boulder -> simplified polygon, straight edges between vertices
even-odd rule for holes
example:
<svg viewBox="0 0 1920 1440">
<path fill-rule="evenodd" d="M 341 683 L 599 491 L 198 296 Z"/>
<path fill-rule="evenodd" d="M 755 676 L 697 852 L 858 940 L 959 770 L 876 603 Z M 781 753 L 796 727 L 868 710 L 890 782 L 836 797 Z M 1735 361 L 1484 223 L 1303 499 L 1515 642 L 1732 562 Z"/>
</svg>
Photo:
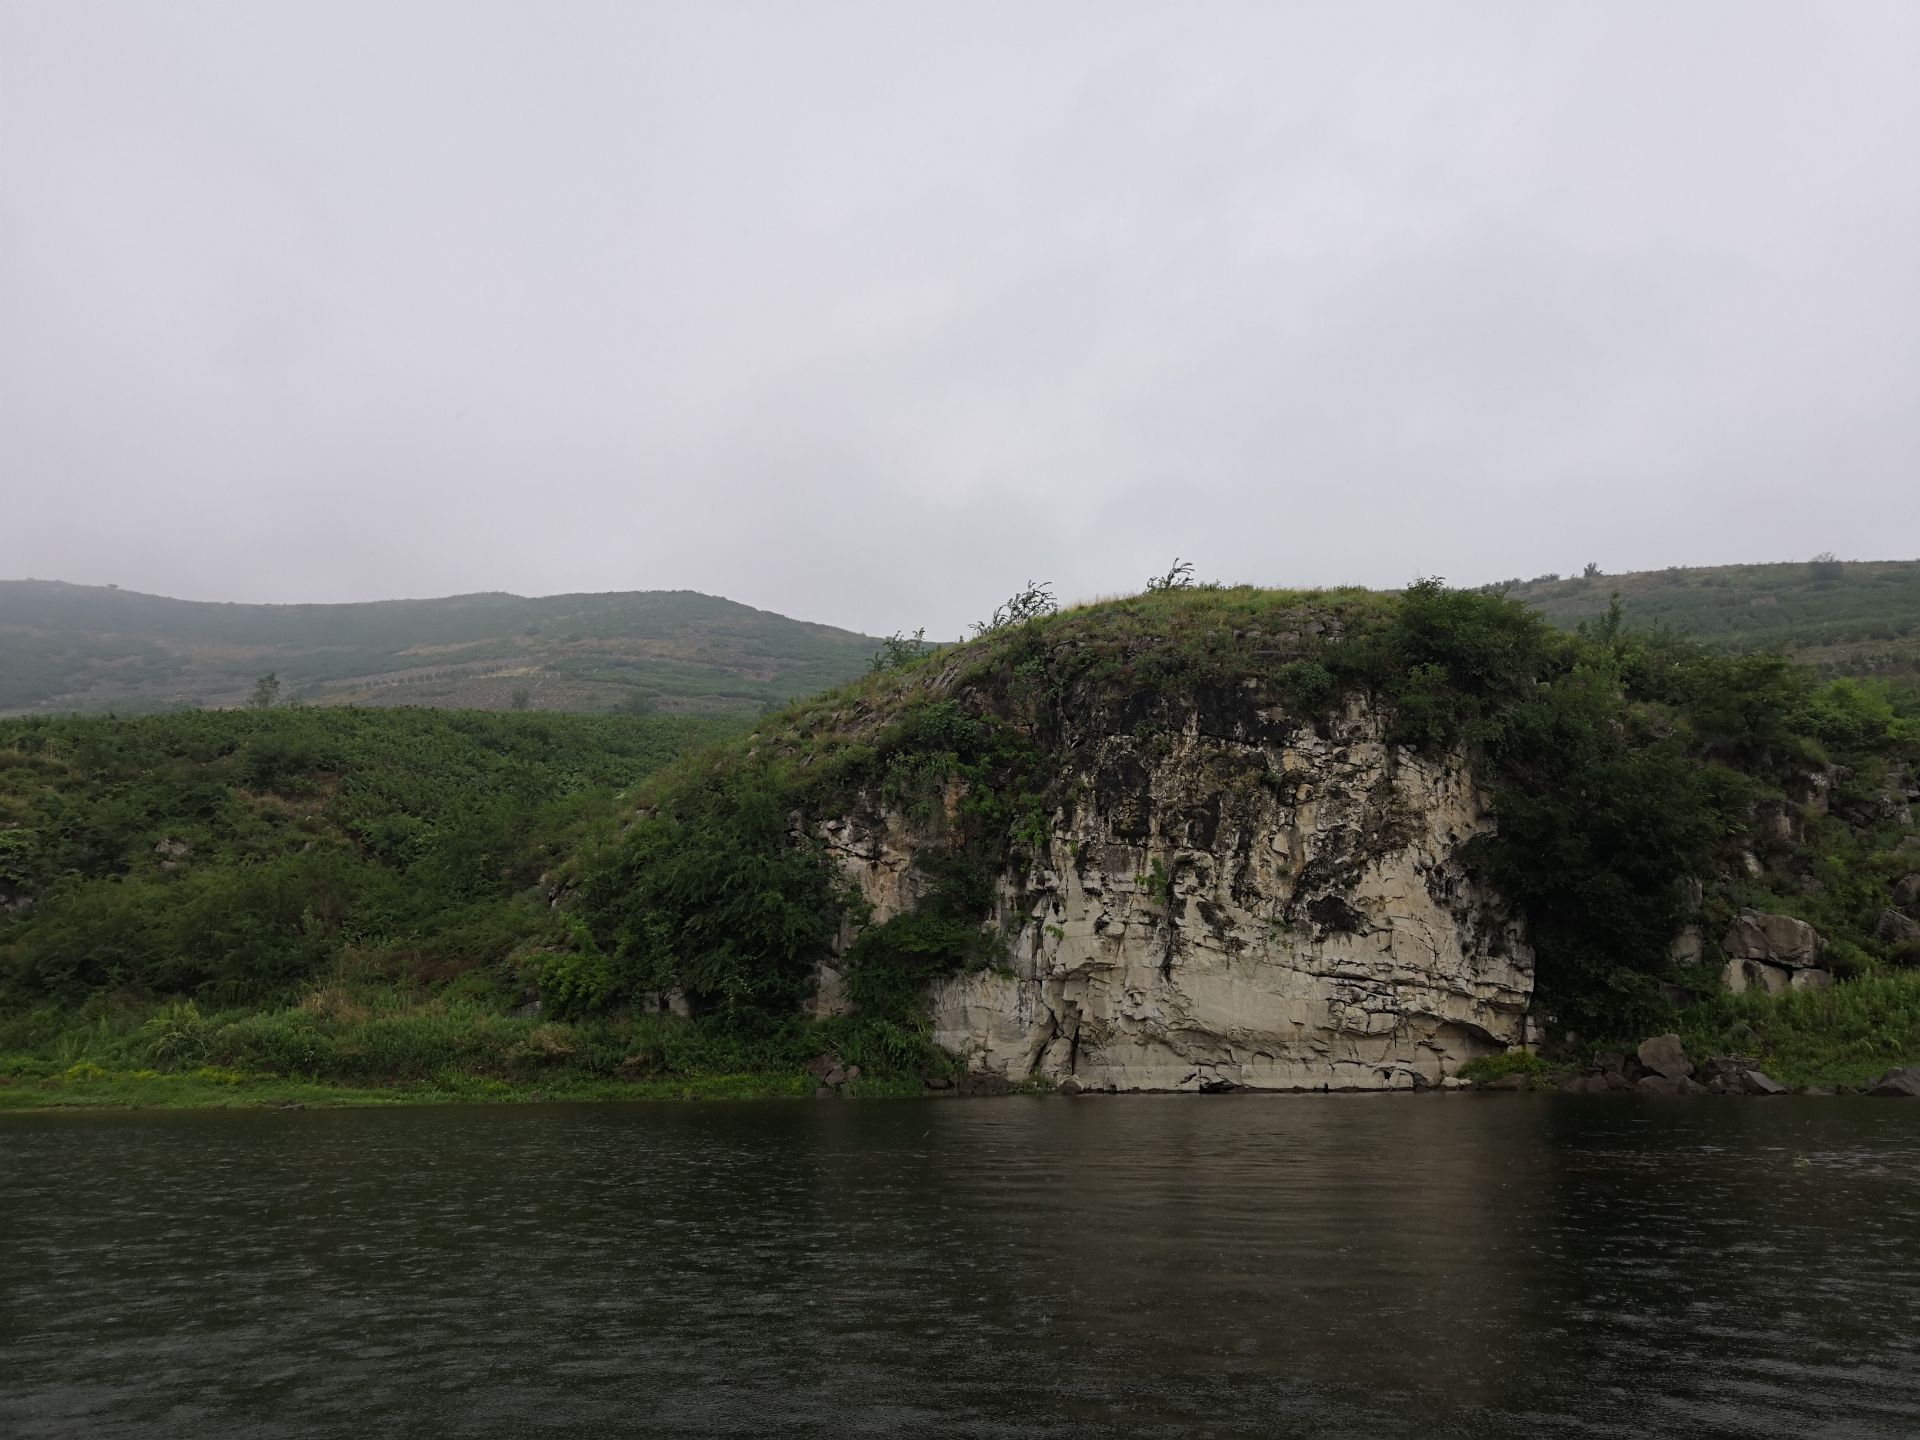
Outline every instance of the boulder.
<svg viewBox="0 0 1920 1440">
<path fill-rule="evenodd" d="M 1875 928 L 1875 937 L 1883 942 L 1895 944 L 1920 940 L 1920 922 L 1897 909 L 1890 907 L 1882 911 Z"/>
<path fill-rule="evenodd" d="M 1690 965 L 1698 962 L 1704 953 L 1704 938 L 1698 925 L 1688 925 L 1682 929 L 1670 947 L 1670 959 L 1677 965 Z"/>
<path fill-rule="evenodd" d="M 954 1083 L 950 1078 L 943 1076 L 934 1076 L 926 1078 L 925 1083 L 926 1088 L 930 1090 L 939 1091 L 952 1089 Z"/>
<path fill-rule="evenodd" d="M 1679 1037 L 1673 1033 L 1650 1038 L 1639 1045 L 1636 1055 L 1641 1065 L 1658 1076 L 1677 1080 L 1692 1076 L 1694 1067 L 1687 1057 Z"/>
<path fill-rule="evenodd" d="M 1623 1053 L 1616 1051 L 1601 1051 L 1594 1054 L 1591 1067 L 1593 1071 L 1601 1073 L 1624 1074 L 1628 1059 Z"/>
<path fill-rule="evenodd" d="M 1671 1077 L 1659 1074 L 1649 1074 L 1641 1079 L 1635 1088 L 1640 1094 L 1663 1097 L 1675 1097 L 1707 1093 L 1706 1088 L 1686 1077 Z"/>
<path fill-rule="evenodd" d="M 1522 1072 L 1515 1072 L 1477 1087 L 1484 1091 L 1525 1091 L 1532 1089 L 1532 1076 Z"/>
<path fill-rule="evenodd" d="M 1010 1081 L 1003 1075 L 991 1072 L 972 1072 L 961 1078 L 956 1088 L 961 1095 L 972 1096 L 1004 1095 L 1012 1089 Z"/>
<path fill-rule="evenodd" d="M 1873 1096 L 1911 1098 L 1920 1098 L 1920 1067 L 1901 1067 L 1889 1071 L 1871 1084 L 1866 1093 Z"/>
<path fill-rule="evenodd" d="M 1789 1094 L 1789 1088 L 1756 1069 L 1749 1069 L 1739 1072 L 1736 1082 L 1739 1087 L 1739 1092 L 1750 1096 L 1767 1096 Z"/>
<path fill-rule="evenodd" d="M 1834 983 L 1834 977 L 1831 971 L 1817 968 L 1807 968 L 1790 971 L 1790 988 L 1796 990 L 1808 990 L 1815 991 L 1829 989 Z"/>
<path fill-rule="evenodd" d="M 1920 872 L 1908 874 L 1895 884 L 1892 893 L 1893 906 L 1911 916 L 1920 917 Z"/>
<path fill-rule="evenodd" d="M 1823 942 L 1812 925 L 1793 917 L 1746 910 L 1733 922 L 1722 941 L 1723 948 L 1731 959 L 1759 961 L 1791 968 L 1815 965 Z"/>
<path fill-rule="evenodd" d="M 1753 959 L 1733 958 L 1728 960 L 1722 978 L 1728 992 L 1739 994 L 1752 990 L 1761 990 L 1770 994 L 1780 993 L 1790 988 L 1795 972 L 1787 967 Z"/>
<path fill-rule="evenodd" d="M 1708 1058 L 1700 1068 L 1700 1075 L 1706 1080 L 1723 1079 L 1730 1080 L 1746 1071 L 1760 1069 L 1760 1062 L 1753 1057 L 1738 1055 L 1720 1055 Z"/>
<path fill-rule="evenodd" d="M 1078 1081 L 1070 1077 L 1060 1082 L 1056 1092 L 1063 1096 L 1076 1096 L 1082 1093 L 1082 1088 Z"/>
</svg>

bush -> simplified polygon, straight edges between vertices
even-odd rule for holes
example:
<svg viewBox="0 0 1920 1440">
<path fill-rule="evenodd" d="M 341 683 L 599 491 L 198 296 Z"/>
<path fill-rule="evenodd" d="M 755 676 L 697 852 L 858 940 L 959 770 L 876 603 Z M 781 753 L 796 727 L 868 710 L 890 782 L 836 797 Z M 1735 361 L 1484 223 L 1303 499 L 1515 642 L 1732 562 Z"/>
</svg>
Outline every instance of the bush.
<svg viewBox="0 0 1920 1440">
<path fill-rule="evenodd" d="M 1496 1055 L 1479 1057 L 1464 1064 L 1457 1073 L 1460 1078 L 1482 1084 L 1517 1074 L 1544 1077 L 1554 1073 L 1556 1068 L 1536 1054 L 1516 1048 Z"/>
<path fill-rule="evenodd" d="M 198 1064 L 208 1056 L 212 1038 L 212 1030 L 192 1000 L 164 1005 L 140 1027 L 138 1035 L 149 1057 L 157 1064 L 167 1068 Z"/>
</svg>

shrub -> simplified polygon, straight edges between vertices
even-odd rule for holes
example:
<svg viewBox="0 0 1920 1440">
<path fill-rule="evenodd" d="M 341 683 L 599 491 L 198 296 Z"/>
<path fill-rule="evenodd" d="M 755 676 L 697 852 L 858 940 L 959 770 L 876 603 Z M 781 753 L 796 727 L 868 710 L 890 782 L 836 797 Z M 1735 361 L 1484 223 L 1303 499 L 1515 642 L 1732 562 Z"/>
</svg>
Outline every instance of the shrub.
<svg viewBox="0 0 1920 1440">
<path fill-rule="evenodd" d="M 167 1068 L 198 1064 L 208 1056 L 213 1031 L 192 1000 L 166 1004 L 141 1025 L 138 1035 L 148 1055 L 155 1063 Z"/>
</svg>

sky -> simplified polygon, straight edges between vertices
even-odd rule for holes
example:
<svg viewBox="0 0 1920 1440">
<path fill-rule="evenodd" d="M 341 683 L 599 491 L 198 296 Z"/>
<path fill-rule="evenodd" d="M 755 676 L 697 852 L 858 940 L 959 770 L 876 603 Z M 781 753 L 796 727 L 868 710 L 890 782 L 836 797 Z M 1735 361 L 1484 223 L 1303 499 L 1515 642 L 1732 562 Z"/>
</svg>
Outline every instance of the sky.
<svg viewBox="0 0 1920 1440">
<path fill-rule="evenodd" d="M 326 601 L 464 593 L 689 588 L 864 631 L 955 635 L 1031 579 L 1069 600 L 1130 591 L 1183 556 L 1203 579 L 1277 585 L 1475 583 L 1553 571 L 1920 554 L 1920 6 L 1909 0 L 1715 0 L 955 3 L 239 0 L 0 0 L 0 578 L 68 579 L 209 600 Z"/>
</svg>

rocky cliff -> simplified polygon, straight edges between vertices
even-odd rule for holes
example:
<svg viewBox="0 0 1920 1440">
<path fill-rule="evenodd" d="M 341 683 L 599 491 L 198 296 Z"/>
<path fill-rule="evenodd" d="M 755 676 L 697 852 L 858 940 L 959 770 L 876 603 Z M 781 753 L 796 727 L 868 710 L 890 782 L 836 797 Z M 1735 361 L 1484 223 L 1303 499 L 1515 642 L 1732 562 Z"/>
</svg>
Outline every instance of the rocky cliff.
<svg viewBox="0 0 1920 1440">
<path fill-rule="evenodd" d="M 1532 958 L 1517 923 L 1462 865 L 1462 845 L 1492 826 L 1485 798 L 1458 756 L 1427 760 L 1386 742 L 1383 716 L 1360 700 L 1316 724 L 1231 694 L 1144 726 L 1124 712 L 1084 716 L 1050 747 L 1060 769 L 1049 788 L 1058 800 L 1029 856 L 997 877 L 993 929 L 1004 941 L 1003 962 L 944 978 L 931 995 L 935 1041 L 981 1072 L 1103 1089 L 1385 1089 L 1423 1086 L 1519 1041 L 1532 987 Z M 935 815 L 914 820 L 867 791 L 844 813 L 809 821 L 881 923 L 912 906 L 926 888 L 919 862 L 966 799 L 956 782 Z M 844 1007 L 842 977 L 832 961 L 820 970 L 817 1010 Z"/>
</svg>

